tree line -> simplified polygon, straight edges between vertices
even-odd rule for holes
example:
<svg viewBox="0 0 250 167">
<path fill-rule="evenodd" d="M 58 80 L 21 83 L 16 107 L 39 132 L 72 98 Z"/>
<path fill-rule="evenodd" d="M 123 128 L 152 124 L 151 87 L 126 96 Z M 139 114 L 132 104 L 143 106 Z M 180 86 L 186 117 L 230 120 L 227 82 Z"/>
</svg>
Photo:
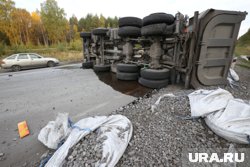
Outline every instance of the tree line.
<svg viewBox="0 0 250 167">
<path fill-rule="evenodd" d="M 102 15 L 98 16 L 98 15 L 89 14 L 85 17 L 83 17 L 78 20 L 74 15 L 67 19 L 64 9 L 60 8 L 55 0 L 47 0 L 41 4 L 40 10 L 35 11 L 31 13 L 24 9 L 16 8 L 15 3 L 11 0 L 0 0 L 0 43 L 11 46 L 16 45 L 44 45 L 48 46 L 62 42 L 70 42 L 75 40 L 79 38 L 79 33 L 83 31 L 87 31 L 88 32 L 95 28 L 100 27 L 118 27 L 118 17 L 110 17 L 106 18 Z"/>
</svg>

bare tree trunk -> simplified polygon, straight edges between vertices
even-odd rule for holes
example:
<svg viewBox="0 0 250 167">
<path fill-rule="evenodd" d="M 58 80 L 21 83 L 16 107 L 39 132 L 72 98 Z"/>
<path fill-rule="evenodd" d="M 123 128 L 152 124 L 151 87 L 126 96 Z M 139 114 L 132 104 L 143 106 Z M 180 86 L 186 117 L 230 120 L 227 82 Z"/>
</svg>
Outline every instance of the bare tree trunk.
<svg viewBox="0 0 250 167">
<path fill-rule="evenodd" d="M 30 42 L 29 37 L 28 27 L 26 25 L 26 44 L 28 44 Z"/>
<path fill-rule="evenodd" d="M 40 25 L 40 27 L 43 39 L 45 47 L 46 46 L 48 46 L 48 41 L 45 36 L 45 33 L 44 33 L 42 25 Z"/>
</svg>

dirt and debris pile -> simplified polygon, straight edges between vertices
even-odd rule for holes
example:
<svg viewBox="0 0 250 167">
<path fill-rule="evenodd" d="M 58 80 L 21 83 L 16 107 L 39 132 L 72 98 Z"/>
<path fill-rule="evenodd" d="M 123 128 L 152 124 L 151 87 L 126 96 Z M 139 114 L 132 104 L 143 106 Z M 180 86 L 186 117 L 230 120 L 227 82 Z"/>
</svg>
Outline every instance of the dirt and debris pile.
<svg viewBox="0 0 250 167">
<path fill-rule="evenodd" d="M 152 112 L 151 107 L 157 100 L 159 96 L 169 92 L 169 89 L 163 89 L 151 96 L 153 97 L 140 99 L 137 103 L 118 111 L 117 112 L 126 116 L 132 121 L 134 129 L 133 137 L 125 153 L 118 163 L 118 166 L 142 166 L 146 164 L 150 166 L 161 166 L 159 165 L 168 166 L 181 166 L 181 154 L 183 148 L 198 148 L 202 146 L 203 148 L 213 147 L 220 148 L 227 147 L 225 140 L 220 139 L 209 130 L 204 127 L 201 120 L 196 121 L 190 120 L 186 120 L 185 118 L 190 115 L 190 109 L 188 97 L 186 95 L 193 91 L 182 90 L 175 93 L 175 97 L 164 97 L 156 108 Z"/>
</svg>

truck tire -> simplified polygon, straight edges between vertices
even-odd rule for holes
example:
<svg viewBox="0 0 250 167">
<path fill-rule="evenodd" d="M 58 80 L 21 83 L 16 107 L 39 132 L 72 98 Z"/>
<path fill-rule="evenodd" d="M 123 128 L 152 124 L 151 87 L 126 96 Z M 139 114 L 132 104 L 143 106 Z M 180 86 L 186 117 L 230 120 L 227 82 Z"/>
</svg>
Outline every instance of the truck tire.
<svg viewBox="0 0 250 167">
<path fill-rule="evenodd" d="M 82 65 L 83 70 L 84 69 L 88 69 L 93 68 L 93 62 L 89 61 L 90 62 L 83 62 Z"/>
<path fill-rule="evenodd" d="M 170 76 L 170 71 L 167 69 L 142 69 L 140 73 L 143 78 L 151 80 L 159 80 L 168 79 Z"/>
<path fill-rule="evenodd" d="M 169 25 L 168 25 L 164 23 L 159 23 L 161 24 L 153 24 L 145 26 L 141 28 L 141 32 L 142 36 L 152 36 L 171 35 L 174 33 L 175 24 Z"/>
<path fill-rule="evenodd" d="M 168 85 L 169 81 L 168 79 L 160 80 L 149 80 L 141 77 L 138 82 L 142 85 L 149 88 L 158 89 L 165 87 Z"/>
<path fill-rule="evenodd" d="M 91 33 L 89 32 L 81 32 L 80 35 L 81 38 L 91 38 Z"/>
<path fill-rule="evenodd" d="M 141 29 L 137 27 L 129 26 L 123 26 L 125 27 L 120 27 L 118 31 L 118 35 L 121 37 L 136 37 L 134 38 L 139 37 L 141 36 Z"/>
<path fill-rule="evenodd" d="M 164 13 L 152 13 L 154 14 L 150 14 L 149 16 L 144 17 L 142 23 L 143 21 L 143 26 L 154 24 L 163 23 L 167 23 L 165 24 L 170 25 L 174 23 L 175 19 L 175 17 L 173 15 Z"/>
<path fill-rule="evenodd" d="M 94 65 L 94 71 L 97 72 L 109 72 L 110 70 L 110 65 Z"/>
<path fill-rule="evenodd" d="M 130 26 L 141 28 L 142 26 L 142 19 L 135 17 L 124 17 L 120 18 L 118 22 L 119 26 L 119 27 Z"/>
<path fill-rule="evenodd" d="M 137 65 L 133 64 L 126 64 L 118 63 L 116 67 L 118 71 L 122 72 L 133 73 L 137 73 L 139 71 L 139 67 Z"/>
<path fill-rule="evenodd" d="M 116 76 L 117 79 L 122 80 L 132 81 L 133 80 L 137 80 L 139 76 L 139 73 L 129 73 L 117 71 Z"/>
<path fill-rule="evenodd" d="M 94 35 L 101 36 L 106 36 L 109 29 L 105 28 L 97 28 L 92 31 L 92 32 Z"/>
</svg>

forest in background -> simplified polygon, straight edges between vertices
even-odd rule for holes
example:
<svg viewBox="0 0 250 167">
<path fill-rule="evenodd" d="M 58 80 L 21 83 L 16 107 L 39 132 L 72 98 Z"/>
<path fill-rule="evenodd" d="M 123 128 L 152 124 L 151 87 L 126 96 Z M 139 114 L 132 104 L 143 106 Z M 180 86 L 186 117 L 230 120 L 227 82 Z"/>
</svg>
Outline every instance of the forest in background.
<svg viewBox="0 0 250 167">
<path fill-rule="evenodd" d="M 118 27 L 118 17 L 108 17 L 106 18 L 102 15 L 87 14 L 86 16 L 79 19 L 74 15 L 67 19 L 64 9 L 60 8 L 55 0 L 47 0 L 41 4 L 40 9 L 30 13 L 25 9 L 16 8 L 13 0 L 0 0 L 0 58 L 14 53 L 23 52 L 35 52 L 44 55 L 48 54 L 58 58 L 61 60 L 70 60 L 76 56 L 76 60 L 82 58 L 82 54 L 78 53 L 82 50 L 82 42 L 79 35 L 82 31 L 88 32 L 97 27 Z M 244 55 L 250 55 L 250 28 L 247 33 L 246 33 L 238 39 L 235 51 L 235 56 Z"/>
<path fill-rule="evenodd" d="M 0 0 L 0 57 L 4 55 L 20 52 L 27 52 L 31 51 L 38 52 L 45 52 L 58 51 L 62 52 L 67 50 L 78 51 L 82 50 L 82 43 L 79 34 L 83 31 L 88 32 L 95 28 L 100 27 L 118 27 L 118 17 L 108 17 L 106 18 L 102 15 L 98 16 L 97 14 L 88 14 L 78 20 L 74 15 L 67 19 L 64 9 L 60 8 L 55 0 L 47 0 L 43 3 L 41 5 L 40 9 L 30 13 L 25 9 L 16 8 L 14 1 L 10 0 Z"/>
</svg>

